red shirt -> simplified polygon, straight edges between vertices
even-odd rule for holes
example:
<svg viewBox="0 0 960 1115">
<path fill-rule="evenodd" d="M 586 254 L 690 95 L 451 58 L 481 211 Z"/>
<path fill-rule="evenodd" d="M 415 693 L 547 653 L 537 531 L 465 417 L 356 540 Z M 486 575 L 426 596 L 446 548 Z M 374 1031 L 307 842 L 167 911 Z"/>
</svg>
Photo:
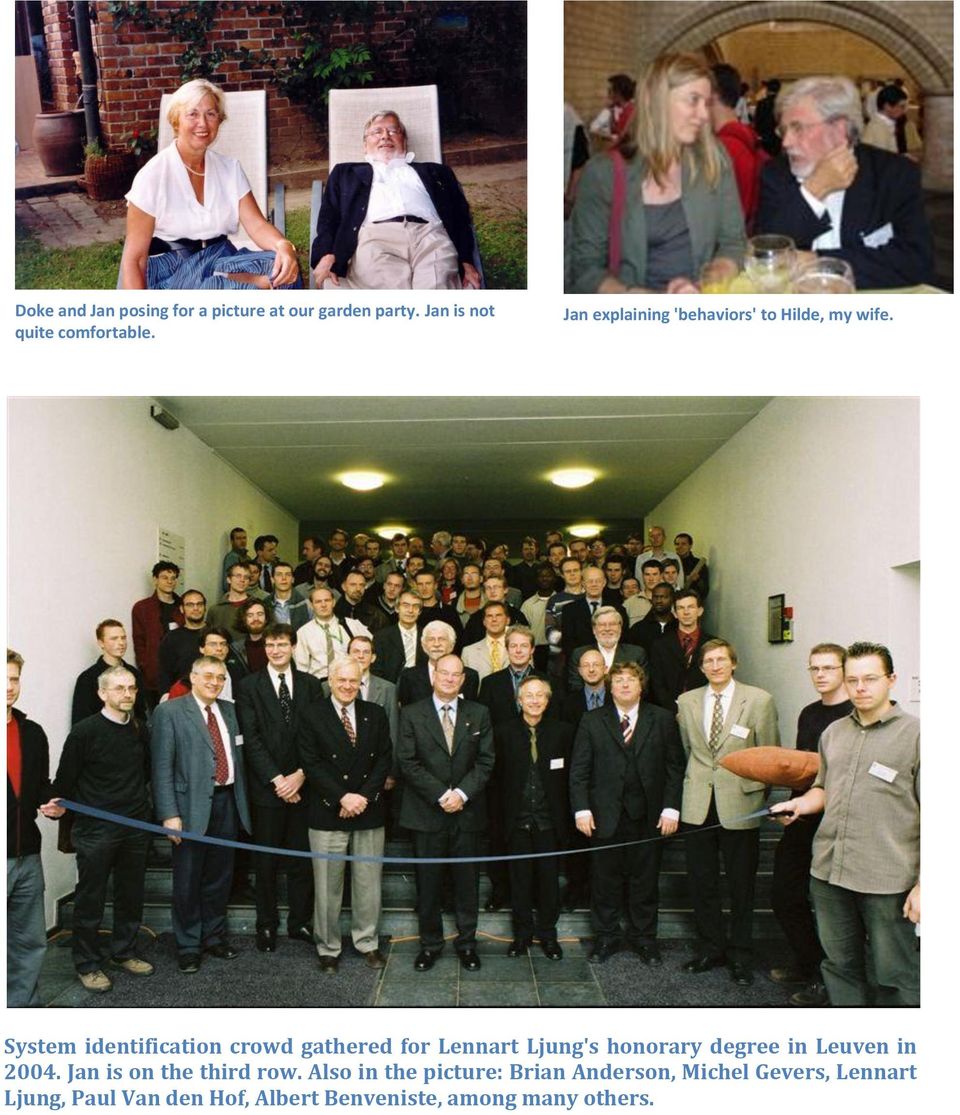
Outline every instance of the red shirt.
<svg viewBox="0 0 960 1115">
<path fill-rule="evenodd" d="M 19 799 L 21 795 L 22 779 L 22 753 L 19 724 L 16 718 L 11 716 L 7 723 L 7 774 L 16 797 Z"/>
</svg>

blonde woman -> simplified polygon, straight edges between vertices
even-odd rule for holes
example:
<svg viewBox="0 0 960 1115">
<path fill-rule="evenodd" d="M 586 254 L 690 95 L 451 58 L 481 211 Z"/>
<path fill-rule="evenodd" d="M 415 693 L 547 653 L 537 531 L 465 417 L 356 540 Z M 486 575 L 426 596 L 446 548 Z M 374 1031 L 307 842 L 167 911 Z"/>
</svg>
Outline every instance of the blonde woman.
<svg viewBox="0 0 960 1115">
<path fill-rule="evenodd" d="M 709 107 L 712 91 L 709 67 L 693 55 L 669 54 L 657 58 L 647 69 L 637 88 L 637 110 L 618 151 L 591 159 L 581 178 L 572 218 L 572 291 L 583 293 L 697 293 L 696 279 L 702 266 L 715 259 L 730 259 L 730 272 L 735 274 L 746 243 L 737 189 L 728 158 L 711 133 Z"/>
<path fill-rule="evenodd" d="M 295 248 L 261 213 L 240 163 L 211 149 L 226 115 L 223 91 L 202 78 L 185 83 L 173 96 L 167 113 L 175 139 L 139 171 L 128 194 L 127 231 L 121 267 L 120 286 L 125 289 L 232 289 L 300 287 Z M 262 252 L 236 248 L 227 237 L 241 226 Z"/>
</svg>

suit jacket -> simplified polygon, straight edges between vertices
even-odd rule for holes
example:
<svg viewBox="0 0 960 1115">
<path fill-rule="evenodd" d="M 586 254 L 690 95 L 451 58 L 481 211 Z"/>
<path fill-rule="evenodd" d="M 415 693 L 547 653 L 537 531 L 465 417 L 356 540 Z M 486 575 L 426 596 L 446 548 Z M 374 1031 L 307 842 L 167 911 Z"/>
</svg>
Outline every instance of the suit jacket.
<svg viewBox="0 0 960 1115">
<path fill-rule="evenodd" d="M 465 613 L 459 613 L 463 627 L 462 645 L 466 647 L 477 643 L 486 638 L 486 631 L 483 625 L 483 613 L 482 608 L 467 618 Z M 527 619 L 520 607 L 508 601 L 504 601 L 508 611 L 508 626 L 518 625 L 527 626 Z"/>
<path fill-rule="evenodd" d="M 356 831 L 382 827 L 384 823 L 383 788 L 392 764 L 391 742 L 386 714 L 379 706 L 359 699 L 355 701 L 356 723 L 356 742 L 352 745 L 331 698 L 312 703 L 299 720 L 298 747 L 308 782 L 309 828 L 327 831 Z M 346 792 L 359 794 L 368 799 L 367 808 L 356 818 L 339 817 L 340 800 Z"/>
<path fill-rule="evenodd" d="M 358 622 L 369 630 L 372 638 L 375 633 L 389 624 L 387 616 L 380 608 L 363 600 L 357 605 L 352 605 L 346 596 L 341 596 L 334 606 L 334 614 L 344 626 L 349 627 Z"/>
<path fill-rule="evenodd" d="M 383 709 L 387 717 L 392 746 L 395 749 L 399 733 L 399 708 L 396 685 L 382 678 L 377 677 L 371 673 L 368 680 L 366 701 L 377 705 Z M 330 698 L 331 692 L 328 679 L 321 682 L 323 698 Z"/>
<path fill-rule="evenodd" d="M 311 249 L 311 268 L 315 267 L 322 257 L 332 252 L 335 256 L 333 273 L 343 278 L 357 245 L 358 232 L 366 217 L 373 180 L 373 167 L 365 162 L 337 164 L 329 176 L 318 217 L 316 234 Z M 420 178 L 456 251 L 460 263 L 473 262 L 475 246 L 469 207 L 462 190 L 452 170 L 442 164 L 412 162 L 411 166 Z"/>
<path fill-rule="evenodd" d="M 14 707 L 12 714 L 19 726 L 21 747 L 21 791 L 19 799 L 15 793 L 8 774 L 7 813 L 8 837 L 7 858 L 17 858 L 28 855 L 39 855 L 41 850 L 41 836 L 37 823 L 37 811 L 40 805 L 50 800 L 51 788 L 49 773 L 49 748 L 47 738 L 41 727 Z"/>
<path fill-rule="evenodd" d="M 621 815 L 627 763 L 635 762 L 646 803 L 646 820 L 649 825 L 655 824 L 664 808 L 680 809 L 684 768 L 684 756 L 675 718 L 664 710 L 641 700 L 636 726 L 629 747 L 624 747 L 616 706 L 611 701 L 602 708 L 586 712 L 581 719 L 574 742 L 570 780 L 570 802 L 573 813 L 590 809 L 594 819 L 596 837 L 604 839 L 614 836 Z"/>
<path fill-rule="evenodd" d="M 584 714 L 588 711 L 594 711 L 587 708 L 585 691 L 582 686 L 580 689 L 566 695 L 560 707 L 560 717 L 567 723 L 576 728 Z M 608 693 L 605 699 L 609 699 Z"/>
<path fill-rule="evenodd" d="M 282 808 L 286 805 L 276 794 L 271 781 L 278 776 L 286 776 L 303 767 L 297 748 L 299 718 L 307 707 L 321 698 L 320 682 L 315 678 L 295 668 L 291 662 L 289 671 L 292 676 L 292 716 L 289 726 L 284 720 L 278 699 L 267 669 L 260 670 L 243 678 L 238 687 L 236 709 L 244 740 L 250 799 L 256 806 Z"/>
<path fill-rule="evenodd" d="M 672 712 L 676 711 L 676 701 L 680 694 L 707 685 L 707 680 L 699 665 L 703 644 L 715 637 L 701 629 L 696 648 L 690 661 L 686 659 L 678 635 L 679 627 L 673 627 L 664 638 L 656 639 L 651 646 L 649 656 L 649 699 L 655 704 Z"/>
<path fill-rule="evenodd" d="M 186 830 L 205 834 L 209 820 L 214 789 L 214 748 L 207 725 L 192 694 L 159 704 L 155 710 L 151 740 L 152 760 L 152 788 L 156 815 L 161 821 L 179 815 Z M 233 703 L 221 700 L 216 702 L 228 729 L 228 737 L 223 744 L 230 749 L 234 768 L 234 795 L 243 830 L 251 832 L 251 823 L 246 790 L 245 767 L 238 721 Z"/>
<path fill-rule="evenodd" d="M 481 682 L 489 675 L 495 672 L 490 656 L 489 647 L 484 637 L 483 641 L 474 643 L 465 647 L 461 656 L 464 666 L 470 668 L 476 672 Z M 505 645 L 501 652 L 501 662 L 506 664 L 507 658 Z M 501 665 L 501 669 L 505 667 Z"/>
<path fill-rule="evenodd" d="M 575 691 L 583 688 L 583 681 L 578 672 L 579 662 L 585 652 L 598 649 L 596 641 L 591 640 L 590 644 L 577 647 L 569 657 L 567 683 L 568 689 Z M 636 662 L 646 670 L 648 655 L 643 648 L 626 643 L 621 640 L 617 645 L 614 655 L 614 664 L 625 662 Z"/>
<path fill-rule="evenodd" d="M 703 824 L 713 794 L 720 823 L 726 828 L 736 830 L 757 828 L 761 822 L 759 818 L 747 822 L 732 823 L 735 819 L 762 808 L 767 790 L 765 783 L 745 779 L 724 769 L 718 763 L 724 756 L 747 747 L 780 745 L 776 707 L 770 693 L 736 681 L 730 710 L 724 722 L 720 743 L 716 756 L 711 751 L 704 733 L 703 720 L 704 700 L 710 688 L 705 687 L 680 694 L 677 719 L 687 760 L 681 817 L 683 823 Z"/>
<path fill-rule="evenodd" d="M 577 647 L 591 645 L 594 641 L 591 609 L 584 595 L 565 605 L 561 614 L 561 642 L 563 653 L 569 658 Z M 629 621 L 623 609 L 621 596 L 612 590 L 604 589 L 602 596 L 602 606 L 615 606 L 622 618 L 624 635 L 629 627 Z"/>
<path fill-rule="evenodd" d="M 401 708 L 423 700 L 432 694 L 433 688 L 430 678 L 428 664 L 424 664 L 402 669 L 398 686 L 398 698 Z M 477 701 L 480 682 L 479 676 L 475 670 L 465 665 L 464 670 L 465 676 L 460 696 L 467 701 Z"/>
<path fill-rule="evenodd" d="M 453 752 L 449 750 L 432 697 L 401 709 L 398 761 L 404 784 L 400 821 L 401 826 L 415 831 L 440 832 L 453 823 L 463 831 L 477 832 L 485 829 L 487 817 L 485 790 L 494 768 L 494 744 L 489 714 L 483 706 L 473 701 L 461 700 L 457 705 Z M 445 814 L 437 802 L 448 789 L 460 789 L 468 797 L 464 809 L 456 814 Z"/>
<path fill-rule="evenodd" d="M 933 270 L 932 240 L 924 209 L 919 167 L 910 160 L 862 143 L 854 149 L 858 165 L 857 174 L 844 196 L 840 234 L 841 248 L 819 251 L 822 255 L 841 257 L 851 264 L 858 289 L 901 287 L 931 281 Z M 761 175 L 761 193 L 756 232 L 786 234 L 795 241 L 798 249 L 809 250 L 814 239 L 832 227 L 827 212 L 819 219 L 805 200 L 784 156 L 765 165 Z M 891 234 L 886 243 L 872 248 L 864 242 L 881 230 Z"/>
<path fill-rule="evenodd" d="M 398 624 L 393 624 L 376 632 L 374 636 L 374 648 L 376 659 L 371 668 L 371 673 L 398 685 L 406 661 L 401 630 Z M 421 665 L 427 663 L 427 657 L 420 643 L 420 633 L 419 628 L 416 633 L 416 664 Z"/>
<path fill-rule="evenodd" d="M 519 717 L 497 723 L 494 733 L 496 758 L 492 791 L 495 795 L 505 834 L 513 830 L 523 807 L 524 791 L 531 764 L 529 726 Z M 543 718 L 537 726 L 537 768 L 555 833 L 562 839 L 569 835 L 572 826 L 568 790 L 570 762 L 574 732 L 571 726 L 556 719 Z"/>
</svg>

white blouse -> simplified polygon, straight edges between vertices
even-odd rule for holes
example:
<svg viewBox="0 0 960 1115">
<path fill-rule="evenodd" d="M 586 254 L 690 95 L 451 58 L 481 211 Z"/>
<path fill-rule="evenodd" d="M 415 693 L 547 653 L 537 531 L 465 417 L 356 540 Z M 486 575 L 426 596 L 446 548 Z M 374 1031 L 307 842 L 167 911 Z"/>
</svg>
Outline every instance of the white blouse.
<svg viewBox="0 0 960 1115">
<path fill-rule="evenodd" d="M 125 199 L 155 219 L 154 235 L 168 241 L 180 239 L 208 239 L 235 232 L 239 224 L 238 202 L 252 190 L 239 161 L 208 150 L 205 155 L 204 203 L 198 201 L 192 187 L 189 174 L 173 142 L 157 154 L 137 174 Z"/>
</svg>

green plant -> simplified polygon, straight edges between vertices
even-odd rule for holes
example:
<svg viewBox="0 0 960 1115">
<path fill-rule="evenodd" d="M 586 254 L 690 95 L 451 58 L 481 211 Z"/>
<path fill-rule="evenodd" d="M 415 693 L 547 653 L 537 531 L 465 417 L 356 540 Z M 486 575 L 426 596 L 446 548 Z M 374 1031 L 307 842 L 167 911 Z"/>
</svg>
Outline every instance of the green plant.
<svg viewBox="0 0 960 1115">
<path fill-rule="evenodd" d="M 84 154 L 86 158 L 100 158 L 105 157 L 107 153 L 99 139 L 88 143 L 84 147 Z"/>
<path fill-rule="evenodd" d="M 138 158 L 146 158 L 155 154 L 157 149 L 158 130 L 155 126 L 148 129 L 136 129 L 123 138 L 126 149 Z"/>
</svg>

